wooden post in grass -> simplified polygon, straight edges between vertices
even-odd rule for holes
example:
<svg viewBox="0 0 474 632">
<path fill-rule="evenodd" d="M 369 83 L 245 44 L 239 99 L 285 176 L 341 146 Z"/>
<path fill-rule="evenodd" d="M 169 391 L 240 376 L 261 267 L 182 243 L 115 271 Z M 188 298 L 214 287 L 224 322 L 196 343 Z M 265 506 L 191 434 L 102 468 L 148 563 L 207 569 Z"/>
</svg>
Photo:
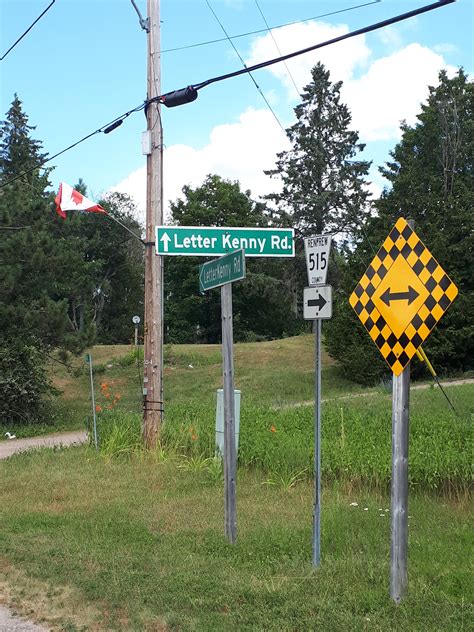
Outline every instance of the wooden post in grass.
<svg viewBox="0 0 474 632">
<path fill-rule="evenodd" d="M 224 425 L 224 464 L 225 508 L 225 535 L 231 544 L 235 544 L 237 533 L 236 506 L 236 473 L 235 422 L 233 350 L 232 296 L 232 283 L 227 283 L 221 287 L 222 338 L 223 367 Z"/>
</svg>

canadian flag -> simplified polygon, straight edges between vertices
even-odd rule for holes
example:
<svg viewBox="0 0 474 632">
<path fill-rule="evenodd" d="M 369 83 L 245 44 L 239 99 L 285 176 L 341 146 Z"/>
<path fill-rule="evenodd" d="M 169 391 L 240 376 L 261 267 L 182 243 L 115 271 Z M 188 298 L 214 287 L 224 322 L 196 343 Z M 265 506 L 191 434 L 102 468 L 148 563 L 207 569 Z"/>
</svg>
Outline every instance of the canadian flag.
<svg viewBox="0 0 474 632">
<path fill-rule="evenodd" d="M 71 211 L 80 211 L 101 213 L 107 215 L 107 213 L 103 207 L 95 203 L 86 197 L 66 183 L 61 181 L 58 193 L 55 198 L 56 210 L 61 217 L 66 218 L 66 212 Z"/>
</svg>

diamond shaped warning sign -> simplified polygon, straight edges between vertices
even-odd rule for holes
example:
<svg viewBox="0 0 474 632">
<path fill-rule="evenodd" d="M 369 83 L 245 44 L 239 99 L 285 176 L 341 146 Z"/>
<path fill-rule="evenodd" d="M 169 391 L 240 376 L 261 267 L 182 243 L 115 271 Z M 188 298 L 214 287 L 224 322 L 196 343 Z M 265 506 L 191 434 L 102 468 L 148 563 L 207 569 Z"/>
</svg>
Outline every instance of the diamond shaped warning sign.
<svg viewBox="0 0 474 632">
<path fill-rule="evenodd" d="M 458 289 L 408 224 L 404 218 L 400 217 L 350 297 L 349 302 L 395 375 L 399 375 L 408 363 L 457 295 Z"/>
</svg>

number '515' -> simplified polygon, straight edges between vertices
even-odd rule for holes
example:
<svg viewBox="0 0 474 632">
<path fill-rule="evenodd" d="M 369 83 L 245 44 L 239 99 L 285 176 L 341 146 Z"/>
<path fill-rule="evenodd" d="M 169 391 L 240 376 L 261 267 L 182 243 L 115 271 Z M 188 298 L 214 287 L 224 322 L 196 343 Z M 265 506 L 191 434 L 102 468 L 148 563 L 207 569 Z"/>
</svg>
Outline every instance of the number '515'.
<svg viewBox="0 0 474 632">
<path fill-rule="evenodd" d="M 326 268 L 327 264 L 326 252 L 320 252 L 322 253 L 316 252 L 309 253 L 309 257 L 310 271 L 313 271 L 315 268 L 319 270 L 323 270 Z"/>
</svg>

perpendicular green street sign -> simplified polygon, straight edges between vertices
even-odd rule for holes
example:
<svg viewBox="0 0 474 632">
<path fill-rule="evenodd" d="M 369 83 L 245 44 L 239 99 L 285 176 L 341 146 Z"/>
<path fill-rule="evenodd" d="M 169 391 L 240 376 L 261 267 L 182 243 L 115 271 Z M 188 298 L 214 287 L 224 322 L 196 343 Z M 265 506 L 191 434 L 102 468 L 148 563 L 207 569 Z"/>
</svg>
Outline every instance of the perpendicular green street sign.
<svg viewBox="0 0 474 632">
<path fill-rule="evenodd" d="M 290 228 L 260 228 L 218 227 L 156 226 L 156 254 L 160 255 L 181 256 L 215 256 L 224 255 L 239 249 L 245 250 L 245 256 L 266 257 L 294 257 L 294 230 Z"/>
<path fill-rule="evenodd" d="M 200 291 L 203 292 L 223 285 L 232 282 L 243 279 L 246 275 L 245 264 L 245 251 L 241 249 L 235 252 L 231 253 L 213 261 L 207 262 L 199 267 L 199 279 Z"/>
</svg>

